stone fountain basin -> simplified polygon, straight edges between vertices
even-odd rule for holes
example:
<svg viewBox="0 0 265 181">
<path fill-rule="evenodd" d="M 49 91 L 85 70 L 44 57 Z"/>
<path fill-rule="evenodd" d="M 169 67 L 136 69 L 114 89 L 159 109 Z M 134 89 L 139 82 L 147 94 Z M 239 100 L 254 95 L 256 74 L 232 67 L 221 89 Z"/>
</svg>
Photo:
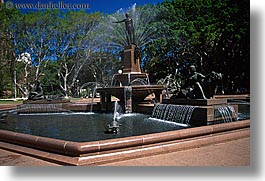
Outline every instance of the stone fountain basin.
<svg viewBox="0 0 265 181">
<path fill-rule="evenodd" d="M 129 87 L 133 88 L 132 89 L 132 98 L 133 102 L 140 102 L 144 100 L 147 96 L 154 93 L 157 99 L 160 99 L 160 95 L 162 91 L 164 88 L 164 86 L 160 85 L 134 85 Z M 116 87 L 102 88 L 98 88 L 97 90 L 101 95 L 110 96 L 114 96 L 118 98 L 119 100 L 123 101 L 124 99 L 124 91 L 126 87 L 127 86 L 122 86 L 120 87 Z"/>
<path fill-rule="evenodd" d="M 155 154 L 167 151 L 173 149 L 178 149 L 191 148 L 195 146 L 200 146 L 210 144 L 213 142 L 218 142 L 231 139 L 235 139 L 249 136 L 250 119 L 236 122 L 199 127 L 173 131 L 123 138 L 88 142 L 79 142 L 67 141 L 19 133 L 10 131 L 0 130 L 0 146 L 1 148 L 15 151 L 47 160 L 63 164 L 72 165 L 91 165 L 127 158 L 133 158 L 145 155 Z M 224 133 L 229 132 L 229 135 Z"/>
</svg>

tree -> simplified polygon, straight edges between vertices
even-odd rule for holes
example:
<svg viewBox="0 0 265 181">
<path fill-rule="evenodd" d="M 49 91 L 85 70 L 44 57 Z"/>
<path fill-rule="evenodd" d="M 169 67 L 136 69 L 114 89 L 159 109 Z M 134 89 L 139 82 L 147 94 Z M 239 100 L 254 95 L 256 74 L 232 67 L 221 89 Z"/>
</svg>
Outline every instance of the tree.
<svg viewBox="0 0 265 181">
<path fill-rule="evenodd" d="M 31 81 L 38 80 L 42 73 L 41 67 L 43 63 L 53 57 L 52 51 L 54 47 L 52 43 L 55 39 L 54 35 L 56 31 L 56 24 L 59 17 L 59 13 L 58 9 L 53 11 L 44 11 L 32 12 L 19 17 L 12 23 L 13 41 L 12 41 L 16 54 L 18 61 L 21 57 L 19 56 L 26 53 L 30 55 L 32 63 L 30 65 L 31 71 L 25 71 L 29 68 L 27 63 L 25 64 L 23 81 L 18 81 L 17 85 L 24 97 L 27 97 L 29 92 L 29 84 Z"/>
<path fill-rule="evenodd" d="M 57 31 L 57 37 L 55 48 L 57 60 L 60 64 L 60 68 L 58 70 L 58 76 L 60 79 L 60 87 L 64 92 L 67 97 L 71 91 L 75 87 L 78 76 L 81 70 L 84 66 L 86 62 L 90 60 L 93 53 L 97 50 L 100 45 L 99 39 L 97 39 L 96 29 L 100 18 L 100 13 L 87 14 L 83 11 L 75 12 L 69 11 L 61 20 L 60 26 L 60 30 Z"/>
<path fill-rule="evenodd" d="M 196 65 L 199 71 L 206 74 L 213 70 L 225 74 L 225 77 L 236 77 L 233 75 L 245 75 L 245 80 L 249 83 L 249 72 L 248 68 L 249 62 L 249 2 L 245 0 L 241 1 L 231 0 L 233 1 L 223 0 L 207 0 L 203 1 L 199 0 L 171 0 L 159 4 L 162 13 L 159 15 L 157 20 L 160 25 L 159 33 L 161 38 L 157 40 L 146 48 L 146 69 L 150 69 L 150 74 L 153 74 L 152 69 L 154 65 L 163 65 L 166 61 L 170 65 L 176 65 L 169 70 L 168 74 L 173 74 L 176 68 L 184 69 L 190 64 Z M 162 78 L 156 75 L 164 75 L 167 70 L 167 66 L 159 66 L 163 69 L 160 70 L 161 74 L 154 71 L 156 79 Z M 244 69 L 236 66 L 240 62 L 245 64 Z"/>
<path fill-rule="evenodd" d="M 12 90 L 13 68 L 13 63 L 15 60 L 15 52 L 12 44 L 13 34 L 11 29 L 10 28 L 10 24 L 11 24 L 13 20 L 20 16 L 20 12 L 14 9 L 8 9 L 3 6 L 3 4 L 0 4 L 0 20 L 1 18 L 0 25 L 0 48 L 1 46 L 0 53 L 0 78 L 1 76 L 0 83 L 0 96 L 4 95 L 3 91 L 10 90 Z"/>
<path fill-rule="evenodd" d="M 100 13 L 88 14 L 83 11 L 75 12 L 71 11 L 65 12 L 61 12 L 57 10 L 48 10 L 46 11 L 41 11 L 24 14 L 15 20 L 11 24 L 13 39 L 12 44 L 14 48 L 15 54 L 18 60 L 22 57 L 19 56 L 26 53 L 31 56 L 32 64 L 28 64 L 16 63 L 16 66 L 21 68 L 16 72 L 20 75 L 25 75 L 21 78 L 24 80 L 17 81 L 17 86 L 24 96 L 27 97 L 29 92 L 28 91 L 29 83 L 40 78 L 46 70 L 47 64 L 54 62 L 57 68 L 52 70 L 57 72 L 56 73 L 60 81 L 60 87 L 66 96 L 68 96 L 75 84 L 80 71 L 84 65 L 86 61 L 88 61 L 93 51 L 96 50 L 99 44 L 94 38 L 95 32 L 95 28 L 100 17 Z"/>
</svg>

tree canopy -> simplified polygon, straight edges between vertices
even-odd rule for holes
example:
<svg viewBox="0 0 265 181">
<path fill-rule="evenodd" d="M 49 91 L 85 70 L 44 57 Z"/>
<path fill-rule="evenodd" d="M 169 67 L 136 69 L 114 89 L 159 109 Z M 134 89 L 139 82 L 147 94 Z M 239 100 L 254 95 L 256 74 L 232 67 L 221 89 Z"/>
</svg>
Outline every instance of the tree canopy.
<svg viewBox="0 0 265 181">
<path fill-rule="evenodd" d="M 159 33 L 161 38 L 157 40 L 146 49 L 147 58 L 145 66 L 153 76 L 153 78 L 157 80 L 164 77 L 169 74 L 174 74 L 176 68 L 185 69 L 186 65 L 195 64 L 199 71 L 206 74 L 213 70 L 224 74 L 225 81 L 238 81 L 236 79 L 243 76 L 244 80 L 249 83 L 249 54 L 250 50 L 249 45 L 249 1 L 245 0 L 240 1 L 232 0 L 173 0 L 167 1 L 158 5 L 162 10 L 158 20 L 157 21 L 161 24 Z M 249 85 L 240 85 L 242 86 L 249 91 Z M 245 66 L 237 66 L 240 64 Z"/>
<path fill-rule="evenodd" d="M 27 97 L 29 82 L 39 79 L 50 88 L 58 88 L 66 95 L 76 95 L 76 87 L 89 82 L 98 82 L 105 86 L 110 84 L 112 75 L 121 68 L 121 61 L 119 53 L 123 48 L 125 40 L 125 27 L 111 22 L 124 18 L 124 11 L 119 11 L 113 14 L 107 15 L 99 13 L 88 13 L 84 11 L 73 11 L 45 10 L 21 14 L 18 10 L 2 7 L 0 11 L 1 22 L 0 27 L 1 44 L 0 57 L 0 75 L 5 78 L 0 80 L 0 94 L 3 95 L 6 90 L 13 91 L 14 82 L 22 95 Z M 250 66 L 250 9 L 249 1 L 245 0 L 167 0 L 156 5 L 148 5 L 139 7 L 133 6 L 128 10 L 134 21 L 137 43 L 142 52 L 141 61 L 142 69 L 149 74 L 151 82 L 155 83 L 160 79 L 178 71 L 180 77 L 179 82 L 184 81 L 188 66 L 195 65 L 200 73 L 206 74 L 215 71 L 223 74 L 223 83 L 226 88 L 225 93 L 249 92 Z M 31 65 L 21 61 L 16 61 L 21 59 L 26 53 L 30 54 Z M 15 83 L 14 76 L 18 79 Z"/>
</svg>

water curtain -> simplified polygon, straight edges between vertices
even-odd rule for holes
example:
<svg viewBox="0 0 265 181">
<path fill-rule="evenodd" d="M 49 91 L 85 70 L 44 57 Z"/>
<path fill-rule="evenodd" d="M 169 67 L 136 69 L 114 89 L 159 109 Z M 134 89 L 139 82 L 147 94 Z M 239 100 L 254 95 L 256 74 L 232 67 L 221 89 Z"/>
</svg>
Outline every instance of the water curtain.
<svg viewBox="0 0 265 181">
<path fill-rule="evenodd" d="M 196 106 L 182 105 L 161 104 L 156 104 L 153 110 L 152 115 L 151 117 L 154 118 L 169 121 L 184 124 L 189 125 L 189 122 L 192 116 L 192 114 Z"/>
</svg>

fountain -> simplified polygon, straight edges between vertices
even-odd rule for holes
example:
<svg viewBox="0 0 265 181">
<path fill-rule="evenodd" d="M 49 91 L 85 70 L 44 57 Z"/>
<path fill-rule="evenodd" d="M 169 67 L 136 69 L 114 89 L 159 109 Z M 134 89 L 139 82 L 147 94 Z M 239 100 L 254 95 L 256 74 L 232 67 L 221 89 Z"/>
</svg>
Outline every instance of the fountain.
<svg viewBox="0 0 265 181">
<path fill-rule="evenodd" d="M 130 86 L 125 86 L 124 89 L 124 99 L 125 109 L 125 113 L 131 113 L 132 111 L 132 100 L 133 102 L 132 97 L 132 87 Z"/>
<path fill-rule="evenodd" d="M 70 111 L 66 109 L 65 104 L 59 102 L 39 103 L 41 102 L 35 103 L 36 102 L 32 103 L 27 103 L 20 105 L 17 106 L 17 112 L 20 113 L 50 113 L 63 112 L 67 112 Z"/>
<path fill-rule="evenodd" d="M 217 118 L 221 116 L 222 120 L 227 123 L 235 121 L 238 119 L 238 116 L 236 112 L 234 107 L 230 105 L 226 105 L 228 106 L 215 106 L 215 110 L 214 115 L 215 113 L 215 118 Z"/>
<path fill-rule="evenodd" d="M 154 19 L 156 14 L 151 8 L 150 11 L 137 11 L 135 3 L 129 10 L 125 12 L 121 9 L 114 14 L 106 17 L 105 21 L 102 25 L 107 32 L 108 38 L 110 38 L 110 46 L 122 48 L 120 54 L 123 66 L 119 73 L 113 75 L 111 87 L 99 88 L 96 90 L 100 93 L 101 101 L 101 110 L 104 112 L 111 112 L 112 110 L 111 96 L 114 96 L 120 100 L 120 104 L 127 113 L 139 111 L 139 104 L 143 102 L 148 95 L 153 94 L 156 102 L 162 102 L 161 92 L 165 88 L 161 85 L 150 85 L 149 78 L 147 73 L 142 72 L 140 65 L 141 53 L 141 48 L 143 47 L 152 40 L 156 39 L 156 28 L 150 25 Z M 126 98 L 131 97 L 131 100 Z"/>
<path fill-rule="evenodd" d="M 119 103 L 118 105 L 118 101 L 115 101 L 113 116 L 113 121 L 111 123 L 106 126 L 106 130 L 105 133 L 112 133 L 116 134 L 118 133 L 120 124 L 119 125 L 118 119 L 122 118 L 121 117 L 120 112 L 121 109 Z"/>
<path fill-rule="evenodd" d="M 152 113 L 152 114 L 151 118 L 155 118 L 163 120 L 175 122 L 185 126 L 186 127 L 190 126 L 190 120 L 194 110 L 197 107 L 195 106 L 180 105 L 162 104 L 156 104 Z"/>
<path fill-rule="evenodd" d="M 194 107 L 193 113 L 190 119 L 190 125 L 195 126 L 199 126 L 210 125 L 220 123 L 232 122 L 233 120 L 237 120 L 238 106 L 234 104 L 235 105 L 229 105 L 227 99 L 228 98 L 220 98 L 218 99 L 214 98 L 214 91 L 212 86 L 213 82 L 222 78 L 222 76 L 220 73 L 212 72 L 206 76 L 196 71 L 196 67 L 192 64 L 190 67 L 190 74 L 187 78 L 188 83 L 186 87 L 182 87 L 182 89 L 177 93 L 168 98 L 163 99 L 163 104 L 172 104 L 174 105 Z"/>
<path fill-rule="evenodd" d="M 114 75 L 112 81 L 111 87 L 101 88 L 96 89 L 100 94 L 101 106 L 101 110 L 107 112 L 111 111 L 112 107 L 111 100 L 111 96 L 114 96 L 118 98 L 123 106 L 125 112 L 129 113 L 132 112 L 136 112 L 137 110 L 138 103 L 142 102 L 149 94 L 154 94 L 156 102 L 161 102 L 161 94 L 164 87 L 161 85 L 150 85 L 148 75 L 147 73 L 142 73 L 140 66 L 140 51 L 138 47 L 134 44 L 130 44 L 125 47 L 123 51 L 123 68 L 122 73 Z M 132 84 L 138 80 L 144 80 L 140 82 L 145 82 L 148 84 L 144 85 L 140 84 L 141 85 L 136 85 Z"/>
<path fill-rule="evenodd" d="M 194 147 L 194 144 L 185 144 L 188 143 L 196 143 L 196 139 L 202 139 L 209 137 L 211 143 L 217 140 L 222 141 L 232 139 L 225 134 L 227 133 L 231 134 L 236 138 L 241 138 L 242 136 L 249 136 L 246 130 L 250 125 L 250 120 L 237 121 L 237 115 L 238 109 L 236 105 L 228 105 L 227 99 L 204 99 L 196 97 L 192 99 L 178 98 L 173 97 L 162 100 L 161 93 L 165 86 L 159 85 L 151 85 L 147 73 L 142 73 L 140 66 L 140 51 L 135 41 L 131 25 L 126 24 L 127 33 L 126 38 L 128 41 L 123 51 L 123 70 L 119 74 L 115 74 L 110 87 L 101 88 L 93 89 L 100 93 L 100 103 L 95 105 L 80 104 L 72 103 L 67 100 L 61 100 L 39 99 L 43 95 L 32 96 L 39 100 L 31 100 L 25 101 L 23 105 L 18 106 L 16 110 L 18 114 L 2 114 L 0 118 L 0 148 L 4 148 L 51 161 L 67 165 L 94 165 L 110 161 L 140 157 L 144 155 L 157 154 L 181 149 Z M 155 98 L 155 102 L 149 102 L 147 105 L 142 103 L 149 94 L 154 94 Z M 210 144 L 206 140 L 197 142 L 199 146 Z M 118 98 L 113 107 L 112 96 Z M 113 112 L 113 114 L 99 114 L 95 112 Z M 88 114 L 93 109 L 94 114 Z M 201 93 L 203 88 L 199 85 Z M 26 115 L 20 113 L 31 113 Z M 215 123 L 226 123 L 222 125 Z M 76 111 L 83 111 L 76 114 Z M 132 112 L 136 114 L 127 114 Z M 243 130 L 238 134 L 239 130 Z"/>
</svg>

